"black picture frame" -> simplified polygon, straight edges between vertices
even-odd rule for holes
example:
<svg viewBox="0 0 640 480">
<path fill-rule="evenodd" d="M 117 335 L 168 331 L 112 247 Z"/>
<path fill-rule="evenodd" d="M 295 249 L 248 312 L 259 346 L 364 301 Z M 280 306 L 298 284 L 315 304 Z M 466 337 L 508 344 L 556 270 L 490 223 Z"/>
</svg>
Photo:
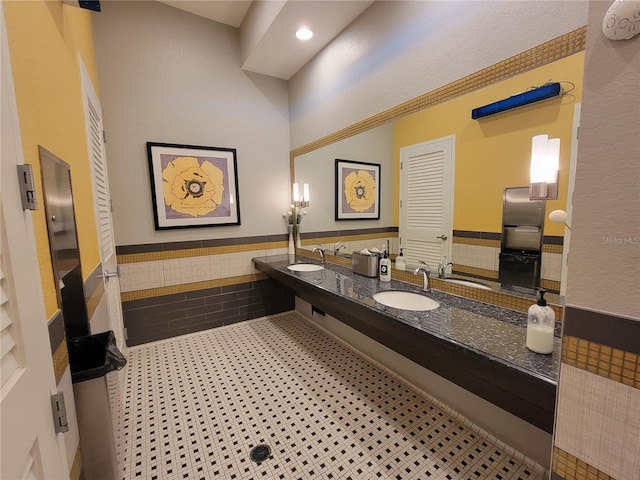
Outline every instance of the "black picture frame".
<svg viewBox="0 0 640 480">
<path fill-rule="evenodd" d="M 155 229 L 160 230 L 170 229 L 240 225 L 240 213 L 236 149 L 215 147 L 150 142 L 146 142 L 150 176 Z"/>
<path fill-rule="evenodd" d="M 379 164 L 339 159 L 335 159 L 335 183 L 336 187 L 335 216 L 335 221 L 352 220 L 375 220 L 380 219 L 380 203 L 381 165 Z"/>
</svg>

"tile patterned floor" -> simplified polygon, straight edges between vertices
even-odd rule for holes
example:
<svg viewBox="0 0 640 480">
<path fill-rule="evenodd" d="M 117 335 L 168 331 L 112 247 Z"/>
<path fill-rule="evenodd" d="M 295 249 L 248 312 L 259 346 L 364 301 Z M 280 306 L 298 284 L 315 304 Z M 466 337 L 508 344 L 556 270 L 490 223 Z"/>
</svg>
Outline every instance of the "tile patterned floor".
<svg viewBox="0 0 640 480">
<path fill-rule="evenodd" d="M 124 469 L 123 480 L 142 479 L 330 479 L 545 479 L 544 470 L 502 444 L 496 444 L 480 430 L 321 330 L 294 312 L 290 312 L 187 336 L 131 348 L 126 372 L 123 411 L 120 421 L 122 437 L 120 456 Z M 250 460 L 250 451 L 260 443 L 270 446 L 271 456 L 259 463 Z"/>
</svg>

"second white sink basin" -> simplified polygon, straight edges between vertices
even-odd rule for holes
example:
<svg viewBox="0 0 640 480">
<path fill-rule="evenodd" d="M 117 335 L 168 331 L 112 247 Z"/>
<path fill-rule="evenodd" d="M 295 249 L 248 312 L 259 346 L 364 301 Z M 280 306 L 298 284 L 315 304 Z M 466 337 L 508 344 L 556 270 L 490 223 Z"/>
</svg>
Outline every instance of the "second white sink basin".
<svg viewBox="0 0 640 480">
<path fill-rule="evenodd" d="M 426 311 L 436 309 L 440 305 L 438 301 L 422 295 L 410 292 L 400 291 L 386 291 L 374 294 L 373 297 L 377 302 L 387 306 L 400 309 L 416 311 Z"/>
<path fill-rule="evenodd" d="M 487 290 L 491 290 L 491 287 L 488 286 L 481 283 L 466 280 L 458 279 L 444 279 L 445 282 L 452 283 L 467 286 L 475 288 Z"/>
<path fill-rule="evenodd" d="M 310 272 L 322 270 L 324 269 L 324 267 L 320 265 L 307 263 L 301 263 L 297 264 L 287 265 L 287 269 L 294 271 L 303 272 Z"/>
</svg>

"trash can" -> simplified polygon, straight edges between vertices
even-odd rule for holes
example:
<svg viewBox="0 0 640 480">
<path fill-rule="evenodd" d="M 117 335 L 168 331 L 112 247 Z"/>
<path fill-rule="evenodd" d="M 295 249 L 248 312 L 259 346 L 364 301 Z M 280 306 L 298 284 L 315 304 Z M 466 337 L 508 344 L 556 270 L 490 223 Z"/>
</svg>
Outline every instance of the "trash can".
<svg viewBox="0 0 640 480">
<path fill-rule="evenodd" d="M 117 382 L 116 371 L 122 369 L 127 361 L 117 347 L 113 330 L 101 333 L 68 339 L 67 344 L 71 371 L 83 462 L 82 478 L 94 480 L 114 480 L 120 478 L 117 456 L 112 411 L 116 401 L 114 394 L 118 395 L 119 388 L 113 388 L 113 381 Z"/>
</svg>

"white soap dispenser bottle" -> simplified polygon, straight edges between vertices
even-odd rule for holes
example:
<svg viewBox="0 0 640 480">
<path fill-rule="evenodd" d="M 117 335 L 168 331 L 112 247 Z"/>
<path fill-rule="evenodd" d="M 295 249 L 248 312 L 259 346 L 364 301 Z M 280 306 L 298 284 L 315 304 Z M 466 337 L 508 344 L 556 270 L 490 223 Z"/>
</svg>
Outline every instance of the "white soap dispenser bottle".
<svg viewBox="0 0 640 480">
<path fill-rule="evenodd" d="M 398 255 L 396 256 L 395 261 L 395 268 L 402 271 L 406 270 L 406 261 L 404 256 L 403 255 L 403 250 L 401 247 Z"/>
<path fill-rule="evenodd" d="M 555 314 L 552 308 L 548 306 L 544 296 L 547 290 L 541 289 L 537 289 L 537 303 L 531 306 L 528 311 L 528 316 L 526 340 L 526 344 L 527 348 L 537 353 L 544 354 L 549 354 L 553 352 L 555 321 Z"/>
<path fill-rule="evenodd" d="M 379 262 L 379 277 L 380 281 L 385 282 L 391 282 L 391 262 L 387 255 L 387 251 L 384 249 L 383 256 Z"/>
</svg>

